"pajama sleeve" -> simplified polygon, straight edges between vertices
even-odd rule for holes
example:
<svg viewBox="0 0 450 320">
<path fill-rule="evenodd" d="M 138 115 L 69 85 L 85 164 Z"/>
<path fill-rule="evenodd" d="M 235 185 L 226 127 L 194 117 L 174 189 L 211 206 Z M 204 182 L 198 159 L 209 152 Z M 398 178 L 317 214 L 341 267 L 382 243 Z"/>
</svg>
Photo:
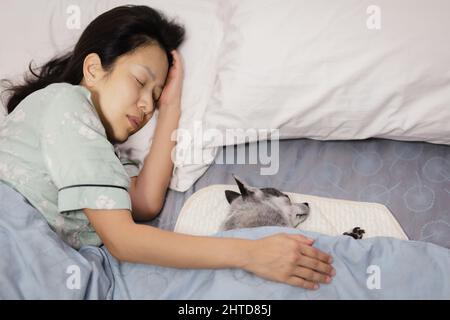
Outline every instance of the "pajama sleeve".
<svg viewBox="0 0 450 320">
<path fill-rule="evenodd" d="M 129 177 L 135 177 L 139 175 L 140 171 L 139 164 L 139 160 L 135 159 L 131 159 L 133 158 L 128 154 L 120 150 L 118 149 L 120 148 L 115 147 L 115 153 L 117 157 L 118 157 Z"/>
</svg>

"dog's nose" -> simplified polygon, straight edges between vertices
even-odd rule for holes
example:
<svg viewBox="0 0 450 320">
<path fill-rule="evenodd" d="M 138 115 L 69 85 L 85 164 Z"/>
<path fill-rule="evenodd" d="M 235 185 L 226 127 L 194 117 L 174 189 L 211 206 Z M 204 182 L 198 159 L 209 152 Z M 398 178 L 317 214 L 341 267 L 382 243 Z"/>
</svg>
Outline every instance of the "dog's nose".
<svg viewBox="0 0 450 320">
<path fill-rule="evenodd" d="M 305 202 L 305 203 L 302 204 L 306 206 L 309 208 L 309 204 Z"/>
</svg>

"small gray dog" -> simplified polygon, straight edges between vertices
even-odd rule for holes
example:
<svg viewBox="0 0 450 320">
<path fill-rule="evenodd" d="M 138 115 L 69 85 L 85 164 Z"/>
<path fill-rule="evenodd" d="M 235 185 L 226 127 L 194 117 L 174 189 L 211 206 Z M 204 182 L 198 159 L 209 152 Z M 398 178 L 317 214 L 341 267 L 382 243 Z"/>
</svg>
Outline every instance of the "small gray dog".
<svg viewBox="0 0 450 320">
<path fill-rule="evenodd" d="M 260 188 L 252 187 L 246 184 L 239 178 L 233 175 L 239 189 L 240 193 L 229 190 L 224 191 L 227 200 L 230 205 L 230 210 L 228 216 L 222 224 L 220 230 L 224 231 L 233 229 L 259 227 L 262 226 L 280 226 L 296 228 L 300 224 L 306 220 L 310 213 L 309 203 L 292 203 L 289 196 L 274 188 Z M 351 231 L 343 233 L 356 239 L 361 239 L 365 230 L 355 227 Z"/>
</svg>

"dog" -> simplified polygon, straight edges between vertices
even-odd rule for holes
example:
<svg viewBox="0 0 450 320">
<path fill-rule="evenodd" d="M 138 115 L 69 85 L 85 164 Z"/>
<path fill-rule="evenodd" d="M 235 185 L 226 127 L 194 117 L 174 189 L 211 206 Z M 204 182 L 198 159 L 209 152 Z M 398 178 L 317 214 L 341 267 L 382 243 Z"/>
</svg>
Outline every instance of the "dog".
<svg viewBox="0 0 450 320">
<path fill-rule="evenodd" d="M 279 226 L 296 228 L 307 219 L 310 213 L 310 207 L 308 203 L 292 203 L 288 195 L 274 188 L 258 188 L 250 186 L 237 176 L 233 175 L 239 189 L 240 193 L 230 190 L 225 190 L 225 196 L 227 201 L 230 205 L 230 209 L 226 218 L 220 226 L 220 231 L 243 228 L 248 228 L 264 226 Z M 349 231 L 342 234 L 350 236 L 356 239 L 362 239 L 363 235 L 366 232 L 358 226 Z"/>
</svg>

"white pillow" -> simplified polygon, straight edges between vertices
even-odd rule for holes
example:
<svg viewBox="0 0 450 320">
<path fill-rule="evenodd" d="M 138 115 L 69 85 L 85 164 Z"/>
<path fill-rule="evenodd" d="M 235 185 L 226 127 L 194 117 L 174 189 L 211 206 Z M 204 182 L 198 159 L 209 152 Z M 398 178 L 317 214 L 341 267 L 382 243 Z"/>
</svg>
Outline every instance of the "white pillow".
<svg viewBox="0 0 450 320">
<path fill-rule="evenodd" d="M 442 30 L 450 30 L 450 2 L 446 0 L 427 1 L 419 0 L 381 0 L 376 2 L 380 13 L 381 29 L 369 29 L 367 25 L 375 19 L 371 1 L 347 0 L 331 2 L 327 0 L 306 1 L 246 0 L 230 0 L 231 9 L 214 92 L 205 115 L 206 128 L 280 128 L 280 138 L 306 137 L 316 139 L 365 139 L 371 137 L 426 141 L 435 143 L 450 144 L 450 48 L 447 34 Z"/>
<path fill-rule="evenodd" d="M 223 137 L 226 129 L 279 129 L 280 138 L 309 138 L 321 140 L 365 139 L 371 137 L 405 140 L 417 140 L 450 145 L 450 43 L 446 30 L 450 30 L 450 0 L 427 1 L 419 0 L 382 0 L 376 1 L 346 0 L 337 1 L 321 0 L 312 1 L 244 0 L 228 0 L 223 12 L 227 24 L 214 91 L 203 119 L 203 130 L 219 129 Z M 207 147 L 232 144 L 233 140 L 224 141 L 220 138 L 202 146 L 204 152 L 214 153 L 217 149 Z M 200 173 L 207 169 L 207 165 L 193 165 L 192 169 Z M 254 137 L 248 136 L 246 141 L 254 141 Z"/>
<path fill-rule="evenodd" d="M 0 4 L 0 34 L 3 43 L 8 45 L 0 51 L 0 79 L 6 78 L 21 81 L 23 73 L 28 70 L 28 64 L 33 60 L 33 67 L 40 65 L 74 45 L 87 25 L 100 14 L 117 6 L 127 4 L 146 5 L 162 11 L 170 18 L 174 18 L 186 27 L 186 39 L 180 49 L 185 69 L 185 75 L 182 100 L 182 114 L 179 127 L 186 130 L 192 130 L 191 125 L 195 119 L 201 119 L 213 87 L 217 57 L 223 35 L 222 21 L 220 17 L 220 2 L 215 0 L 147 0 L 133 1 L 121 0 L 73 1 L 63 0 L 59 1 L 43 0 L 36 1 L 16 0 L 2 0 Z M 156 117 L 138 133 L 131 137 L 126 143 L 116 146 L 120 151 L 130 155 L 142 166 L 144 159 L 148 152 L 156 123 Z M 182 162 L 179 168 L 175 167 L 171 185 L 176 189 L 179 179 L 183 174 Z M 0 122 L 7 112 L 0 108 Z M 80 16 L 80 25 L 76 24 Z M 182 144 L 176 148 L 181 149 Z"/>
</svg>

